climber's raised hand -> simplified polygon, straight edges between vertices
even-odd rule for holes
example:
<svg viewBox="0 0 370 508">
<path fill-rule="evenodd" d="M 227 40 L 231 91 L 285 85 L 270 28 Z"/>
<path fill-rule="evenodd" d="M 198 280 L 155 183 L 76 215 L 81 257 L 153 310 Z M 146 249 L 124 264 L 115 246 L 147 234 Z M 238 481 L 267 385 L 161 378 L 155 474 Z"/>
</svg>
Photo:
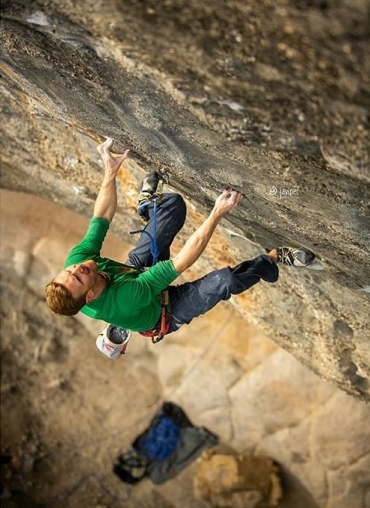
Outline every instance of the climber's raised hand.
<svg viewBox="0 0 370 508">
<path fill-rule="evenodd" d="M 105 141 L 97 147 L 97 151 L 98 150 L 102 158 L 106 172 L 112 175 L 112 176 L 116 176 L 118 170 L 124 160 L 128 158 L 129 152 L 128 148 L 124 153 L 114 157 L 110 151 L 110 147 L 112 146 L 113 142 L 112 138 L 107 137 Z"/>
</svg>

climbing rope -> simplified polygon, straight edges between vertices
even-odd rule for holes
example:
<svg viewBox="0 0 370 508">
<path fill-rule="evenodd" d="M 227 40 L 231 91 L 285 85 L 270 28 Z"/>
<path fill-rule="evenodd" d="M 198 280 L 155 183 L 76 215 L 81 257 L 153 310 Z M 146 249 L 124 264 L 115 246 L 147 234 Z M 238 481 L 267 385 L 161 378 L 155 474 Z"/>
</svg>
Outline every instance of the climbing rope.
<svg viewBox="0 0 370 508">
<path fill-rule="evenodd" d="M 150 251 L 152 255 L 153 259 L 153 263 L 151 264 L 155 265 L 158 261 L 159 255 L 159 251 L 158 249 L 156 240 L 157 236 L 157 206 L 158 208 L 157 198 L 154 198 L 153 201 L 154 205 L 153 214 L 153 235 L 144 229 L 130 232 L 130 234 L 138 234 L 136 233 L 146 234 L 150 239 Z"/>
</svg>

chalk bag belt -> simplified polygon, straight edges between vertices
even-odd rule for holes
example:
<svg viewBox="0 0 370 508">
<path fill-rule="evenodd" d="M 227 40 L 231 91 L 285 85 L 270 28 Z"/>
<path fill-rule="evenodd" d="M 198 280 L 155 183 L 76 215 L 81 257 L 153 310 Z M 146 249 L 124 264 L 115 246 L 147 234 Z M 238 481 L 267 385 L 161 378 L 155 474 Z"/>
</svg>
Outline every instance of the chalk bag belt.
<svg viewBox="0 0 370 508">
<path fill-rule="evenodd" d="M 171 315 L 170 310 L 169 294 L 167 289 L 161 293 L 161 313 L 159 321 L 153 329 L 139 333 L 143 336 L 147 337 L 151 337 L 153 344 L 157 343 L 162 340 L 169 330 L 170 324 L 170 319 Z"/>
</svg>

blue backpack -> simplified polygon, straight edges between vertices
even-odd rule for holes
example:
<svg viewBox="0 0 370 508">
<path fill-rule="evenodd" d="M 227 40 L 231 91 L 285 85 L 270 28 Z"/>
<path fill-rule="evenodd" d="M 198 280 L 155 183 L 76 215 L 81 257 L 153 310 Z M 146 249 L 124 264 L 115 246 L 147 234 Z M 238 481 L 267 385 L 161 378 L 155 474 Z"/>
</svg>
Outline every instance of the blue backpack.
<svg viewBox="0 0 370 508">
<path fill-rule="evenodd" d="M 154 416 L 148 428 L 137 437 L 126 452 L 116 458 L 113 471 L 124 483 L 135 484 L 147 477 L 155 484 L 160 484 L 174 477 L 200 455 L 205 448 L 215 446 L 218 442 L 217 436 L 203 427 L 197 427 L 192 424 L 183 410 L 172 402 L 164 402 L 161 408 Z"/>
<path fill-rule="evenodd" d="M 166 416 L 162 413 L 159 416 L 155 424 L 151 427 L 141 443 L 141 452 L 148 456 L 151 460 L 163 460 L 173 453 L 179 442 L 180 436 L 180 432 L 178 424 L 173 419 Z"/>
</svg>

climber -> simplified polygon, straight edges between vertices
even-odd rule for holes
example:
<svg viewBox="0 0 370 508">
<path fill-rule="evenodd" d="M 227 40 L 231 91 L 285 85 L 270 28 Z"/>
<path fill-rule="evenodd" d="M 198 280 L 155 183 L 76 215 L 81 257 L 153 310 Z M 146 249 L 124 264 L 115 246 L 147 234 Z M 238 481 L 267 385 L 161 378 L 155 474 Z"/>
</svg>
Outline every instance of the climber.
<svg viewBox="0 0 370 508">
<path fill-rule="evenodd" d="M 145 230 L 148 234 L 141 234 L 136 247 L 128 254 L 128 261 L 124 264 L 99 256 L 102 245 L 117 208 L 116 180 L 117 172 L 121 164 L 128 156 L 129 150 L 115 158 L 110 152 L 113 141 L 110 137 L 97 147 L 105 166 L 103 181 L 95 203 L 93 215 L 86 234 L 80 243 L 72 249 L 67 258 L 64 269 L 46 286 L 46 301 L 51 310 L 57 314 L 72 316 L 80 311 L 87 316 L 104 321 L 118 327 L 151 335 L 172 333 L 198 316 L 207 312 L 222 300 L 226 300 L 250 288 L 262 279 L 272 283 L 277 281 L 279 272 L 277 263 L 298 267 L 307 266 L 314 260 L 314 253 L 304 248 L 281 247 L 273 249 L 251 260 L 244 261 L 237 265 L 212 271 L 200 279 L 178 285 L 172 284 L 179 275 L 195 263 L 206 247 L 216 227 L 224 215 L 238 205 L 242 197 L 240 192 L 227 188 L 218 197 L 210 214 L 199 228 L 191 235 L 177 255 L 170 259 L 170 248 L 173 240 L 184 224 L 186 213 L 186 206 L 182 197 L 176 193 L 158 193 L 158 185 L 161 179 L 157 172 L 150 173 L 143 181 L 139 201 L 139 213 L 146 223 Z M 151 248 L 154 229 L 158 256 L 155 265 Z"/>
</svg>

